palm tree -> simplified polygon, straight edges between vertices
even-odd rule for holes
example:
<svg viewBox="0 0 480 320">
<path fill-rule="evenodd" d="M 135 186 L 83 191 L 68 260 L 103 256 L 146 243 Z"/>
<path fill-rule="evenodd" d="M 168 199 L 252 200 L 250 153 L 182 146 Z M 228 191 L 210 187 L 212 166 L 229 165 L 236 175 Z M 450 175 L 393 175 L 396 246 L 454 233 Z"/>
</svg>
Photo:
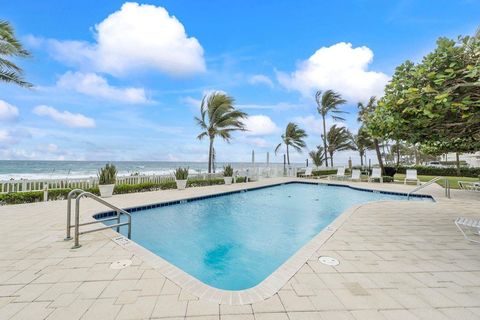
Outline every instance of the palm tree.
<svg viewBox="0 0 480 320">
<path fill-rule="evenodd" d="M 317 104 L 317 110 L 322 117 L 323 125 L 323 138 L 324 150 L 327 150 L 327 142 L 326 135 L 327 137 L 326 128 L 326 118 L 330 113 L 333 120 L 338 121 L 342 121 L 346 120 L 338 115 L 346 112 L 339 110 L 338 107 L 339 106 L 346 103 L 346 100 L 342 99 L 341 95 L 331 90 L 328 90 L 323 93 L 323 96 L 320 90 L 316 92 L 315 97 Z M 325 158 L 326 166 L 328 167 L 327 151 L 325 154 Z"/>
<path fill-rule="evenodd" d="M 358 107 L 359 111 L 357 120 L 364 123 L 368 121 L 369 116 L 373 113 L 376 107 L 376 97 L 372 96 L 369 100 L 367 104 L 365 105 L 361 102 L 358 103 Z M 377 157 L 382 174 L 384 174 L 384 166 L 382 156 L 380 149 L 380 142 L 378 138 L 379 137 L 372 137 L 376 152 Z"/>
<path fill-rule="evenodd" d="M 327 150 L 330 156 L 331 165 L 333 168 L 333 154 L 338 151 L 351 150 L 355 147 L 351 144 L 351 133 L 347 128 L 343 127 L 337 127 L 337 125 L 333 125 L 329 130 L 327 134 L 328 148 Z"/>
<path fill-rule="evenodd" d="M 34 86 L 23 79 L 23 70 L 14 63 L 7 59 L 17 57 L 24 58 L 29 57 L 30 53 L 24 49 L 21 43 L 16 39 L 12 26 L 6 21 L 0 20 L 0 81 L 8 83 L 13 83 L 23 87 L 29 88 Z"/>
<path fill-rule="evenodd" d="M 304 140 L 307 136 L 306 132 L 303 129 L 299 128 L 297 124 L 290 122 L 287 126 L 284 134 L 282 134 L 282 143 L 278 144 L 275 150 L 275 155 L 284 143 L 286 147 L 287 161 L 288 165 L 290 165 L 289 154 L 289 146 L 293 147 L 297 152 L 301 152 L 302 148 L 303 148 L 307 145 Z"/>
<path fill-rule="evenodd" d="M 361 165 L 363 168 L 364 164 L 363 159 L 367 150 L 374 148 L 374 146 L 373 142 L 370 137 L 366 132 L 363 127 L 360 127 L 357 134 L 353 135 L 352 134 L 351 140 L 353 148 L 353 150 L 358 151 L 360 158 Z"/>
<path fill-rule="evenodd" d="M 234 131 L 245 131 L 245 126 L 242 120 L 246 118 L 247 114 L 237 109 L 233 106 L 234 102 L 234 98 L 224 93 L 219 92 L 215 92 L 204 96 L 201 103 L 201 117 L 195 117 L 195 119 L 203 131 L 196 137 L 200 140 L 208 136 L 209 140 L 209 150 L 208 173 L 212 173 L 212 165 L 214 153 L 213 143 L 216 137 L 221 137 L 225 142 L 230 142 L 231 138 L 231 133 Z"/>
<path fill-rule="evenodd" d="M 317 168 L 321 166 L 323 164 L 324 156 L 324 150 L 322 146 L 317 146 L 317 149 L 309 152 L 309 155 L 312 160 L 314 164 Z"/>
</svg>

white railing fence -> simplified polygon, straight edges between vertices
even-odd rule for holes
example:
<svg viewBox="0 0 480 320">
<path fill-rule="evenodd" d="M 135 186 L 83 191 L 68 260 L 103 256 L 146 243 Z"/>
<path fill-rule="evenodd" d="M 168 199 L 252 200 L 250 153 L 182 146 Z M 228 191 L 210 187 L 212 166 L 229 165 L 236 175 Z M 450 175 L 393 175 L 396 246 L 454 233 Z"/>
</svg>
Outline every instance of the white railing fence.
<svg viewBox="0 0 480 320">
<path fill-rule="evenodd" d="M 94 177 L 89 178 L 61 179 L 46 179 L 24 180 L 8 180 L 0 181 L 0 194 L 5 193 L 25 192 L 61 189 L 88 189 L 98 186 L 98 178 Z M 298 168 L 291 167 L 285 169 L 278 167 L 255 167 L 236 170 L 235 172 L 238 177 L 247 177 L 251 180 L 256 180 L 266 178 L 286 176 L 291 177 L 296 176 Z M 161 183 L 171 181 L 175 181 L 174 175 L 134 175 L 130 176 L 117 176 L 116 185 L 126 184 L 131 185 L 143 183 Z M 223 177 L 223 172 L 211 173 L 213 174 L 202 173 L 189 175 L 189 179 L 200 179 L 204 180 L 214 178 L 219 178 Z"/>
</svg>

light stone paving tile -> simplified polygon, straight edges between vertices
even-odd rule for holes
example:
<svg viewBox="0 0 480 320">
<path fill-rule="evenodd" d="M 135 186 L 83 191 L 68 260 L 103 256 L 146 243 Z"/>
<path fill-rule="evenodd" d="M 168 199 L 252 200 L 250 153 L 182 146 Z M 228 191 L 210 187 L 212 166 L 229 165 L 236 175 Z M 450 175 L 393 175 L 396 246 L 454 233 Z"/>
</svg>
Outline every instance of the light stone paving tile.
<svg viewBox="0 0 480 320">
<path fill-rule="evenodd" d="M 150 318 L 156 303 L 157 297 L 151 296 L 146 297 L 139 297 L 135 302 L 135 303 L 123 305 L 120 311 L 117 316 L 116 320 L 122 320 L 145 319 Z"/>
<path fill-rule="evenodd" d="M 136 283 L 135 288 L 136 290 L 140 290 L 140 296 L 145 296 L 158 295 L 160 294 L 165 281 L 165 279 L 163 278 L 156 278 L 146 279 L 142 278 Z"/>
<path fill-rule="evenodd" d="M 445 308 L 443 309 L 438 309 L 440 312 L 447 316 L 447 318 L 452 319 L 473 320 L 477 320 L 479 319 L 479 315 L 465 308 Z"/>
<path fill-rule="evenodd" d="M 252 305 L 248 304 L 249 305 L 229 305 L 221 304 L 220 307 L 220 312 L 221 316 L 228 315 L 250 314 L 254 314 L 253 313 Z"/>
<path fill-rule="evenodd" d="M 105 299 L 98 299 L 94 301 L 94 302 L 88 309 L 81 319 L 90 320 L 97 320 L 101 319 L 104 320 L 115 319 L 122 305 L 114 305 L 115 299 L 111 298 L 107 298 Z"/>
<path fill-rule="evenodd" d="M 381 310 L 380 312 L 384 315 L 386 319 L 391 320 L 418 320 L 419 318 L 411 312 L 408 310 Z"/>
<path fill-rule="evenodd" d="M 186 301 L 178 301 L 178 295 L 160 295 L 157 299 L 152 315 L 152 317 L 183 317 L 186 315 L 187 303 Z"/>
<path fill-rule="evenodd" d="M 6 297 L 14 295 L 14 294 L 22 288 L 25 286 L 23 285 L 0 285 L 0 297 Z"/>
<path fill-rule="evenodd" d="M 323 319 L 320 312 L 289 312 L 288 314 L 288 318 L 291 320 L 316 320 Z"/>
<path fill-rule="evenodd" d="M 166 280 L 162 288 L 161 294 L 164 295 L 170 295 L 174 294 L 177 295 L 180 293 L 181 289 L 180 287 L 171 281 L 167 279 Z"/>
<path fill-rule="evenodd" d="M 258 313 L 260 314 L 255 314 L 255 320 L 289 320 L 287 313 Z"/>
<path fill-rule="evenodd" d="M 9 319 L 14 315 L 19 312 L 29 304 L 25 302 L 23 303 L 10 303 L 0 308 L 0 319 Z"/>
<path fill-rule="evenodd" d="M 376 310 L 355 310 L 351 311 L 351 313 L 356 320 L 385 320 L 387 319 L 380 311 Z"/>
<path fill-rule="evenodd" d="M 448 320 L 449 318 L 444 314 L 440 311 L 441 309 L 426 308 L 423 308 L 419 309 L 409 309 L 410 312 L 415 315 L 418 319 L 425 320 Z M 456 320 L 462 320 L 457 318 L 456 318 Z"/>
<path fill-rule="evenodd" d="M 60 282 L 54 284 L 46 291 L 40 295 L 37 299 L 39 301 L 44 301 L 53 300 L 60 296 L 60 295 L 68 293 L 72 293 L 82 284 L 79 282 L 66 282 L 64 283 Z"/>
<path fill-rule="evenodd" d="M 188 301 L 186 316 L 193 316 L 214 315 L 219 315 L 219 304 L 214 303 L 210 302 L 206 302 L 199 300 L 195 300 L 191 301 Z"/>
<path fill-rule="evenodd" d="M 100 296 L 100 298 L 105 298 L 118 297 L 123 291 L 128 290 L 135 287 L 137 282 L 137 280 L 114 280 L 110 282 L 109 282 L 105 289 L 103 291 Z"/>
<path fill-rule="evenodd" d="M 108 281 L 96 281 L 94 282 L 85 282 L 80 285 L 74 292 L 80 294 L 82 298 L 87 299 L 94 299 L 99 297 L 100 295 L 105 289 L 109 283 Z"/>
<path fill-rule="evenodd" d="M 275 295 L 263 301 L 255 303 L 252 305 L 255 315 L 258 313 L 262 313 L 266 312 L 273 313 L 281 312 L 285 312 L 285 309 L 277 293 Z"/>
<path fill-rule="evenodd" d="M 290 291 L 280 291 L 279 294 L 280 299 L 287 312 L 296 311 L 316 311 L 315 307 L 308 297 L 297 296 L 294 292 Z"/>
<path fill-rule="evenodd" d="M 314 306 L 317 311 L 340 310 L 345 309 L 345 307 L 331 290 L 325 289 L 320 290 L 316 290 L 314 296 L 308 297 Z"/>
<path fill-rule="evenodd" d="M 327 311 L 323 312 L 320 312 L 320 319 L 327 320 L 355 320 L 353 316 L 350 312 L 346 311 Z"/>
<path fill-rule="evenodd" d="M 255 320 L 255 318 L 253 314 L 227 314 L 223 315 L 224 314 L 220 315 L 220 320 Z"/>
<path fill-rule="evenodd" d="M 94 300 L 86 300 L 80 299 L 66 307 L 61 307 L 53 309 L 54 311 L 48 316 L 47 320 L 64 320 L 66 319 L 71 320 L 75 320 L 80 319 L 85 314 L 88 309 L 94 302 Z"/>
<path fill-rule="evenodd" d="M 12 320 L 31 320 L 44 319 L 55 310 L 47 308 L 50 302 L 31 302 L 10 318 Z"/>
<path fill-rule="evenodd" d="M 73 303 L 76 300 L 80 297 L 80 294 L 76 293 L 64 293 L 66 294 L 62 294 L 55 299 L 52 303 L 48 305 L 49 308 L 53 308 L 66 307 Z"/>
<path fill-rule="evenodd" d="M 15 292 L 16 297 L 14 301 L 17 302 L 31 302 L 35 300 L 43 293 L 49 289 L 52 285 L 53 284 L 30 284 L 25 286 L 21 289 Z"/>
<path fill-rule="evenodd" d="M 126 290 L 122 292 L 121 293 L 118 297 L 115 302 L 115 304 L 131 304 L 136 302 L 138 298 L 139 294 L 139 291 L 135 290 Z"/>
</svg>

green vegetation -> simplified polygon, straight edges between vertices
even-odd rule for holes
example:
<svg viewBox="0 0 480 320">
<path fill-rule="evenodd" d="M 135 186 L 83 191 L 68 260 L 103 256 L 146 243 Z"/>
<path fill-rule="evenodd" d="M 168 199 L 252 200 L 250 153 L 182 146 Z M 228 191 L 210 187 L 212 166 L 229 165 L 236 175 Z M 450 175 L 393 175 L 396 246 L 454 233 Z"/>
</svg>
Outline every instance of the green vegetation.
<svg viewBox="0 0 480 320">
<path fill-rule="evenodd" d="M 160 183 L 153 183 L 149 182 L 133 185 L 121 184 L 115 186 L 114 194 L 122 194 L 153 191 L 171 189 L 176 189 L 176 185 L 175 181 L 167 181 Z M 43 201 L 44 191 L 36 191 L 34 192 L 23 192 L 0 194 L 0 205 L 29 203 Z M 223 179 L 192 179 L 187 182 L 187 187 L 196 187 L 225 184 Z M 67 198 L 68 194 L 72 189 L 68 188 L 63 189 L 48 190 L 48 200 L 63 200 Z M 99 191 L 97 187 L 84 190 L 94 194 L 99 195 Z M 237 183 L 245 182 L 245 178 L 237 178 Z"/>
<path fill-rule="evenodd" d="M 351 150 L 355 149 L 352 143 L 352 136 L 349 130 L 345 127 L 339 127 L 335 124 L 331 126 L 327 134 L 328 149 L 327 150 L 330 156 L 330 162 L 332 167 L 334 166 L 333 157 L 334 153 L 338 151 Z"/>
<path fill-rule="evenodd" d="M 448 167 L 444 168 L 440 167 L 416 166 L 412 167 L 405 167 L 399 166 L 397 169 L 397 173 L 405 173 L 407 169 L 416 169 L 418 175 L 439 176 L 457 176 L 457 169 L 453 167 Z M 480 177 L 480 168 L 461 167 L 459 176 L 468 177 Z"/>
<path fill-rule="evenodd" d="M 359 111 L 357 120 L 362 122 L 361 130 L 365 132 L 372 140 L 374 148 L 376 152 L 378 162 L 382 173 L 384 173 L 384 164 L 382 156 L 380 149 L 380 139 L 384 137 L 383 133 L 379 132 L 371 125 L 373 117 L 377 108 L 377 104 L 376 97 L 372 96 L 366 105 L 361 102 L 358 103 L 358 107 Z"/>
<path fill-rule="evenodd" d="M 275 153 L 276 155 L 283 143 L 286 147 L 287 164 L 290 165 L 289 152 L 289 147 L 293 148 L 299 153 L 303 150 L 301 149 L 306 147 L 306 144 L 304 140 L 307 136 L 306 132 L 303 129 L 299 128 L 297 124 L 290 122 L 287 126 L 285 132 L 281 137 L 282 139 L 282 143 L 279 143 L 275 149 Z"/>
<path fill-rule="evenodd" d="M 103 168 L 99 169 L 98 174 L 99 183 L 100 185 L 104 185 L 115 184 L 116 180 L 117 172 L 115 165 L 111 164 L 106 164 Z"/>
<path fill-rule="evenodd" d="M 453 189 L 459 189 L 458 181 L 461 181 L 476 182 L 480 181 L 478 178 L 466 177 L 448 176 L 444 177 L 449 180 L 450 186 Z M 418 177 L 422 182 L 426 182 L 436 177 L 437 176 L 431 175 L 419 175 Z M 395 180 L 401 181 L 403 184 L 403 182 L 405 178 L 405 174 L 398 174 L 398 172 L 395 176 Z M 438 180 L 440 181 L 435 182 L 443 187 L 445 186 L 445 181 L 443 180 Z"/>
<path fill-rule="evenodd" d="M 313 162 L 313 163 L 316 167 L 320 167 L 323 163 L 324 159 L 324 151 L 323 147 L 319 146 L 317 146 L 317 149 L 309 152 L 309 155 Z"/>
<path fill-rule="evenodd" d="M 196 137 L 200 140 L 208 136 L 209 140 L 209 150 L 208 173 L 212 173 L 214 152 L 213 144 L 216 137 L 220 137 L 224 140 L 228 142 L 231 140 L 231 133 L 234 131 L 244 131 L 245 127 L 242 120 L 246 118 L 247 114 L 237 109 L 233 106 L 234 102 L 234 98 L 223 93 L 219 92 L 215 92 L 204 96 L 201 103 L 201 117 L 195 117 L 196 122 L 203 131 Z"/>
<path fill-rule="evenodd" d="M 371 132 L 388 139 L 405 141 L 409 143 L 418 145 L 423 152 L 434 155 L 451 152 L 459 153 L 476 151 L 480 149 L 480 35 L 480 31 L 473 37 L 459 37 L 457 41 L 445 38 L 440 38 L 434 51 L 426 55 L 418 65 L 408 60 L 398 67 L 390 82 L 386 87 L 384 97 L 379 101 L 378 106 L 369 119 L 367 126 Z M 460 166 L 457 160 L 457 175 L 460 175 Z"/>
<path fill-rule="evenodd" d="M 233 175 L 233 167 L 229 164 L 225 166 L 224 165 L 224 169 L 223 173 L 224 177 L 232 177 Z"/>
<path fill-rule="evenodd" d="M 315 99 L 317 103 L 317 112 L 321 115 L 323 123 L 323 137 L 324 150 L 328 151 L 327 143 L 326 120 L 327 115 L 331 115 L 332 119 L 336 121 L 344 121 L 344 118 L 340 117 L 339 114 L 346 113 L 338 109 L 339 106 L 346 103 L 346 100 L 343 99 L 340 94 L 335 92 L 331 90 L 326 90 L 322 95 L 322 91 L 317 91 L 315 95 Z M 328 168 L 328 161 L 327 152 L 325 152 L 325 163 Z"/>
<path fill-rule="evenodd" d="M 189 168 L 184 168 L 178 167 L 180 168 L 175 169 L 174 173 L 176 180 L 187 180 L 188 178 Z"/>
<path fill-rule="evenodd" d="M 0 20 L 0 81 L 8 83 L 12 83 L 23 87 L 30 88 L 34 86 L 23 79 L 23 70 L 8 58 L 25 58 L 30 57 L 30 53 L 24 49 L 21 43 L 17 39 L 13 29 L 9 22 Z"/>
</svg>

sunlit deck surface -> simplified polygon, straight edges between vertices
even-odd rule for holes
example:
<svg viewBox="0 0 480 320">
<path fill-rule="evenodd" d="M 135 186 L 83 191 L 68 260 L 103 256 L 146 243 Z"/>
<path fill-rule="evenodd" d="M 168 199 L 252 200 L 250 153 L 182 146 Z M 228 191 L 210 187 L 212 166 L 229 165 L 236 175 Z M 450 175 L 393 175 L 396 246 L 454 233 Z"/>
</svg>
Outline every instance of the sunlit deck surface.
<svg viewBox="0 0 480 320">
<path fill-rule="evenodd" d="M 480 217 L 480 194 L 452 190 L 452 200 L 445 199 L 441 187 L 432 184 L 421 192 L 435 196 L 436 202 L 378 202 L 363 205 L 355 209 L 279 291 L 262 301 L 252 302 L 250 298 L 239 295 L 230 303 L 216 303 L 207 292 L 198 296 L 178 285 L 163 273 L 161 268 L 140 256 L 127 246 L 122 246 L 111 240 L 119 234 L 111 230 L 80 236 L 81 248 L 72 251 L 72 241 L 64 241 L 66 201 L 60 201 L 0 207 L 0 319 L 186 319 L 280 320 L 285 319 L 480 319 L 480 245 L 467 242 L 452 222 L 457 216 Z M 193 188 L 183 191 L 171 190 L 113 196 L 110 201 L 121 208 L 288 181 L 293 179 L 275 178 L 247 184 Z M 406 192 L 414 187 L 394 184 L 351 183 L 359 187 Z M 90 200 L 82 200 L 82 220 L 91 218 L 92 213 L 104 211 L 104 207 Z M 131 259 L 133 264 L 122 270 L 110 269 L 111 263 L 121 259 Z M 340 260 L 340 265 L 332 267 L 321 264 L 317 258 L 324 255 Z"/>
</svg>

